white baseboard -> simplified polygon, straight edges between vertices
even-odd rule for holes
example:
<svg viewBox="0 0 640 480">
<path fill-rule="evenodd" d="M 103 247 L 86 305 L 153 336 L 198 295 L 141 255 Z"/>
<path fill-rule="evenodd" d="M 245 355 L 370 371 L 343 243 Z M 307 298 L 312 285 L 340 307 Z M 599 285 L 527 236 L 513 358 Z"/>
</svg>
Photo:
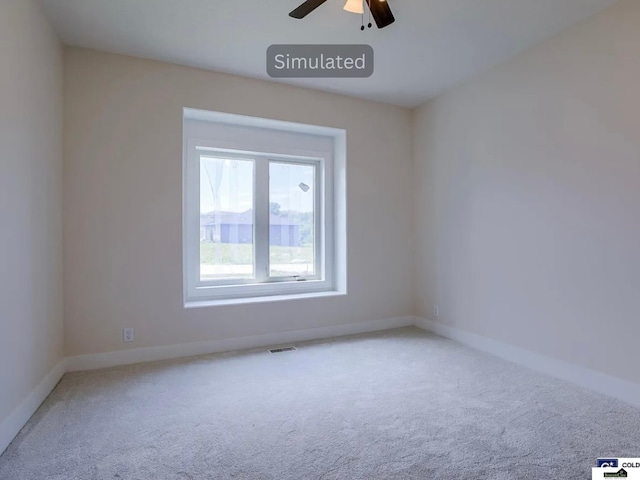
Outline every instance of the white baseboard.
<svg viewBox="0 0 640 480">
<path fill-rule="evenodd" d="M 373 321 L 268 334 L 182 344 L 139 348 L 95 354 L 82 355 L 67 358 L 66 368 L 68 372 L 87 370 L 139 363 L 209 354 L 251 348 L 271 346 L 294 342 L 312 340 L 378 331 L 414 325 L 415 317 L 407 316 Z"/>
<path fill-rule="evenodd" d="M 436 334 L 515 363 L 570 382 L 591 390 L 619 399 L 636 406 L 640 407 L 640 385 L 572 364 L 513 346 L 505 343 L 429 320 L 417 317 L 414 324 L 418 327 Z"/>
<path fill-rule="evenodd" d="M 0 424 L 0 455 L 5 450 L 51 392 L 55 387 L 65 373 L 65 360 L 62 360 L 45 376 L 31 393 L 26 397 L 24 401 L 13 410 Z"/>
</svg>

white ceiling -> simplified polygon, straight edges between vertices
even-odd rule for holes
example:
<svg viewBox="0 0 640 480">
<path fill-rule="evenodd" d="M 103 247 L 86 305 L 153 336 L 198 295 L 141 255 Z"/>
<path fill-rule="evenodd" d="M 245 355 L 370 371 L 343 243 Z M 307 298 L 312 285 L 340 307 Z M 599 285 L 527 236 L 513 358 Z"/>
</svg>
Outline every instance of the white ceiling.
<svg viewBox="0 0 640 480">
<path fill-rule="evenodd" d="M 290 84 L 366 98 L 408 107 L 416 106 L 453 85 L 508 58 L 613 4 L 618 0 L 388 0 L 397 22 L 384 29 L 360 30 L 360 16 L 342 11 L 344 0 L 329 0 L 303 20 L 292 19 L 287 14 L 303 0 L 40 0 L 65 44 L 164 61 L 253 77 L 266 78 L 266 49 L 270 44 L 325 43 L 368 43 L 375 51 L 375 73 L 369 79 L 295 79 L 279 80 Z"/>
</svg>

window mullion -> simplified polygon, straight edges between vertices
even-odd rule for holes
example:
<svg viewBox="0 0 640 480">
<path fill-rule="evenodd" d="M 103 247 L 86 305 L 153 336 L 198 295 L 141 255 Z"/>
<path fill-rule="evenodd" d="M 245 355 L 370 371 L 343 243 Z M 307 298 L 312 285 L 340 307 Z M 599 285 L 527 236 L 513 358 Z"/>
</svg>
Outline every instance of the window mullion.
<svg viewBox="0 0 640 480">
<path fill-rule="evenodd" d="M 255 159 L 255 183 L 254 218 L 255 231 L 254 235 L 255 251 L 255 255 L 256 281 L 261 282 L 268 281 L 269 263 L 269 162 L 265 159 Z"/>
</svg>

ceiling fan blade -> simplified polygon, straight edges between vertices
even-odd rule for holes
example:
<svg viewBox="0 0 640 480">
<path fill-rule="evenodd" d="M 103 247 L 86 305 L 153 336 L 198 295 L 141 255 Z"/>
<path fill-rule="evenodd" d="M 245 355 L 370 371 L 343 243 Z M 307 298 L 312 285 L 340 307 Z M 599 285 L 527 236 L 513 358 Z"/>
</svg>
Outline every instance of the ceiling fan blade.
<svg viewBox="0 0 640 480">
<path fill-rule="evenodd" d="M 291 12 L 290 11 L 289 16 L 297 19 L 301 19 L 305 17 L 324 3 L 327 1 L 325 0 L 307 0 L 302 4 Z"/>
<path fill-rule="evenodd" d="M 383 28 L 393 23 L 395 19 L 386 0 L 368 0 L 369 8 L 370 6 L 371 13 L 375 21 L 378 28 Z"/>
</svg>

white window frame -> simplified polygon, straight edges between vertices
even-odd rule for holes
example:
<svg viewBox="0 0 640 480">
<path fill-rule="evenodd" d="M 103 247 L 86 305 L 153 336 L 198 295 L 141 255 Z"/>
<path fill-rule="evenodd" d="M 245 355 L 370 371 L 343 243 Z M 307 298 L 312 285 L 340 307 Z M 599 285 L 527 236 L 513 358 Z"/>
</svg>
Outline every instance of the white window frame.
<svg viewBox="0 0 640 480">
<path fill-rule="evenodd" d="M 189 109 L 185 109 L 183 136 L 183 235 L 184 295 L 185 307 L 192 307 L 265 300 L 269 301 L 312 296 L 324 296 L 334 294 L 346 294 L 346 194 L 345 190 L 346 158 L 346 134 L 343 130 Z M 245 279 L 202 281 L 200 275 L 200 156 L 250 160 L 254 161 L 254 254 L 255 278 Z M 315 204 L 314 275 L 307 277 L 270 277 L 268 271 L 269 249 L 269 162 L 315 165 Z"/>
</svg>

